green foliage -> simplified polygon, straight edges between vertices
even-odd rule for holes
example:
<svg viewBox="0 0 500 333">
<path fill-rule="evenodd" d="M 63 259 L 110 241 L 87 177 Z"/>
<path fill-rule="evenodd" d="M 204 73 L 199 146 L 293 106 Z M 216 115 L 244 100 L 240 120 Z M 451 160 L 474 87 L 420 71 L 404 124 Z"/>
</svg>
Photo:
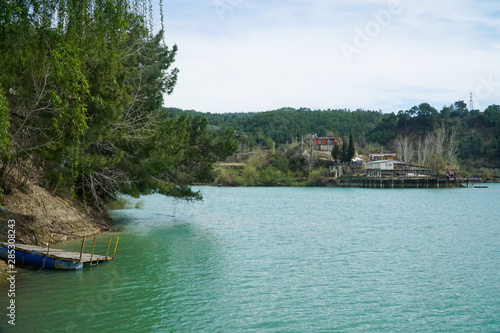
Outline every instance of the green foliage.
<svg viewBox="0 0 500 333">
<path fill-rule="evenodd" d="M 229 186 L 231 183 L 231 178 L 230 171 L 226 169 L 221 169 L 220 171 L 219 169 L 219 174 L 217 178 L 215 179 L 215 183 L 216 185 L 225 186 Z"/>
<path fill-rule="evenodd" d="M 285 155 L 281 154 L 282 153 L 278 153 L 274 155 L 271 162 L 271 165 L 278 170 L 282 172 L 289 170 L 289 162 Z"/>
<path fill-rule="evenodd" d="M 1 285 L 7 282 L 9 277 L 11 277 L 11 274 L 10 274 L 3 270 L 0 270 L 0 285 Z"/>
<path fill-rule="evenodd" d="M 485 143 L 483 137 L 480 133 L 476 132 L 470 136 L 465 138 L 460 141 L 459 146 L 460 157 L 464 159 L 471 159 L 478 158 L 483 156 L 485 152 Z"/>
<path fill-rule="evenodd" d="M 10 117 L 8 104 L 3 91 L 1 84 L 0 85 L 0 159 L 5 159 L 8 155 L 8 148 L 10 144 L 10 137 L 9 128 L 10 124 L 9 119 Z"/>
<path fill-rule="evenodd" d="M 239 176 L 234 177 L 231 184 L 227 184 L 225 185 L 238 186 L 254 186 L 256 182 L 251 179 L 248 179 L 242 176 L 238 175 Z"/>
<path fill-rule="evenodd" d="M 107 208 L 110 210 L 116 210 L 125 209 L 129 207 L 130 206 L 130 202 L 124 198 L 122 197 L 115 199 L 109 202 L 108 201 Z"/>
<path fill-rule="evenodd" d="M 289 169 L 280 170 L 274 166 L 279 164 L 283 167 L 289 162 L 283 154 L 279 153 L 272 154 L 259 151 L 250 158 L 243 169 L 239 168 L 234 168 L 220 167 L 218 171 L 219 175 L 215 181 L 215 185 L 228 186 L 301 186 L 303 174 L 299 171 L 293 172 Z"/>
<path fill-rule="evenodd" d="M 332 149 L 331 155 L 334 160 L 340 160 L 342 156 L 342 151 L 340 146 L 336 144 L 335 144 Z"/>
<path fill-rule="evenodd" d="M 468 111 L 466 103 L 461 100 L 437 110 L 427 102 L 396 113 L 387 113 L 359 110 L 317 110 L 285 108 L 273 111 L 249 113 L 205 114 L 210 124 L 220 126 L 224 125 L 233 127 L 236 131 L 241 151 L 251 151 L 257 149 L 273 149 L 265 142 L 268 137 L 276 143 L 276 150 L 291 143 L 301 142 L 302 136 L 309 134 L 328 135 L 347 138 L 350 130 L 355 140 L 354 144 L 370 152 L 378 152 L 390 145 L 399 135 L 412 137 L 416 140 L 424 137 L 442 125 L 456 131 L 456 137 L 461 143 L 458 153 L 461 164 L 477 168 L 486 165 L 493 167 L 500 165 L 500 105 L 491 105 L 482 112 L 478 110 Z M 289 162 L 289 168 L 294 171 L 300 170 L 302 155 L 289 149 L 285 154 Z M 483 148 L 475 134 L 480 132 L 483 137 Z M 334 157 L 342 159 L 341 152 L 333 151 Z M 182 110 L 175 109 L 171 112 L 182 114 Z M 195 111 L 185 111 L 191 114 L 201 114 Z M 290 154 L 295 154 L 296 158 L 291 158 Z"/>
<path fill-rule="evenodd" d="M 144 205 L 144 201 L 140 200 L 133 202 L 130 200 L 124 197 L 120 196 L 115 199 L 108 202 L 106 206 L 107 206 L 107 209 L 112 210 L 130 209 L 132 208 L 139 209 L 143 207 Z"/>
<path fill-rule="evenodd" d="M 272 141 L 279 145 L 300 141 L 303 135 L 315 133 L 320 136 L 324 136 L 328 133 L 338 137 L 347 136 L 351 128 L 355 133 L 374 128 L 380 122 L 380 113 L 373 111 L 356 110 L 352 112 L 348 110 L 318 110 L 284 108 L 267 112 L 245 113 L 205 114 L 210 124 L 219 126 L 224 125 L 234 128 L 239 135 L 239 140 L 247 150 L 258 147 L 265 149 L 272 149 Z M 171 113 L 182 114 L 183 110 L 175 109 L 168 109 Z M 192 114 L 200 114 L 194 111 L 185 111 Z"/>
<path fill-rule="evenodd" d="M 348 152 L 348 161 L 351 162 L 355 155 L 355 150 L 353 136 L 351 130 L 349 135 Z"/>
<path fill-rule="evenodd" d="M 349 155 L 349 151 L 348 142 L 345 140 L 343 140 L 342 148 L 341 153 L 341 161 L 346 163 L 350 161 Z"/>
<path fill-rule="evenodd" d="M 259 185 L 266 186 L 272 186 L 279 185 L 283 182 L 284 178 L 282 172 L 278 170 L 273 167 L 269 167 L 264 169 L 259 173 Z"/>
<path fill-rule="evenodd" d="M 254 185 L 258 182 L 259 178 L 259 174 L 256 168 L 253 166 L 249 164 L 247 164 L 243 170 L 242 173 L 242 175 L 246 181 L 246 184 L 250 185 Z"/>
<path fill-rule="evenodd" d="M 214 178 L 213 164 L 234 153 L 238 147 L 231 128 L 213 129 L 203 117 L 170 116 L 160 110 L 164 94 L 171 94 L 176 83 L 178 70 L 172 67 L 177 51 L 176 45 L 170 48 L 163 43 L 163 31 L 153 34 L 151 17 L 143 13 L 152 13 L 152 2 L 144 0 L 130 1 L 60 0 L 5 0 L 0 3 L 0 119 L 0 181 L 5 180 L 6 174 L 16 169 L 32 180 L 54 190 L 66 189 L 85 200 L 101 205 L 121 193 L 137 196 L 155 192 L 187 199 L 200 199 L 201 195 L 190 190 L 189 184 L 196 182 L 208 182 Z"/>
<path fill-rule="evenodd" d="M 308 177 L 307 184 L 310 186 L 316 186 L 320 183 L 321 179 L 325 177 L 326 173 L 326 169 L 322 168 L 316 170 L 314 170 L 311 172 L 310 172 Z"/>
<path fill-rule="evenodd" d="M 484 181 L 489 181 L 498 177 L 498 173 L 496 173 L 493 169 L 485 168 L 481 168 L 480 171 L 480 176 L 483 180 Z"/>
<path fill-rule="evenodd" d="M 487 125 L 494 128 L 497 135 L 500 133 L 500 106 L 498 105 L 490 105 L 484 112 L 484 119 Z"/>
<path fill-rule="evenodd" d="M 172 172 L 172 176 L 179 182 L 183 184 L 189 184 L 195 182 L 209 183 L 213 181 L 215 177 L 213 166 L 215 162 L 224 160 L 236 152 L 237 146 L 234 130 L 230 128 L 220 129 L 210 128 L 206 118 L 199 116 L 194 116 L 186 115 L 179 120 L 186 124 L 186 132 L 187 138 L 182 147 L 183 156 Z"/>
<path fill-rule="evenodd" d="M 254 154 L 247 160 L 247 165 L 252 167 L 255 168 L 261 168 L 267 166 L 268 162 L 267 155 L 265 152 L 258 150 L 254 152 Z"/>
</svg>

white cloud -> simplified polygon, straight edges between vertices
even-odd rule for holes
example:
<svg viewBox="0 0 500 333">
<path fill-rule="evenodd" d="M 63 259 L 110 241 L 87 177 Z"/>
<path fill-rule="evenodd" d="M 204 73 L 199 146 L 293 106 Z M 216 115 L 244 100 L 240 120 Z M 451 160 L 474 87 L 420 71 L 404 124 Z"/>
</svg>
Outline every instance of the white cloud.
<svg viewBox="0 0 500 333">
<path fill-rule="evenodd" d="M 285 106 L 319 108 L 381 109 L 385 112 L 396 112 L 422 102 L 428 102 L 438 108 L 458 100 L 468 100 L 470 90 L 475 91 L 490 74 L 495 82 L 500 80 L 500 71 L 497 66 L 499 23 L 490 13 L 500 10 L 500 5 L 490 1 L 473 1 L 469 0 L 433 2 L 427 1 L 401 0 L 401 11 L 391 15 L 390 20 L 380 23 L 379 29 L 374 25 L 376 13 L 388 10 L 388 1 L 277 1 L 271 2 L 220 0 L 235 4 L 221 19 L 211 2 L 195 11 L 185 7 L 179 9 L 179 13 L 166 14 L 167 43 L 177 42 L 179 49 L 176 64 L 180 71 L 178 84 L 172 95 L 166 98 L 164 105 L 210 112 L 261 111 Z M 484 108 L 493 103 L 500 103 L 500 86 L 488 90 L 482 89 L 481 100 L 475 101 L 475 107 Z M 356 46 L 356 38 L 360 31 L 369 37 L 369 43 L 358 43 L 358 53 L 353 53 L 350 64 L 339 46 L 345 43 Z M 188 16 L 181 20 L 183 10 Z"/>
</svg>

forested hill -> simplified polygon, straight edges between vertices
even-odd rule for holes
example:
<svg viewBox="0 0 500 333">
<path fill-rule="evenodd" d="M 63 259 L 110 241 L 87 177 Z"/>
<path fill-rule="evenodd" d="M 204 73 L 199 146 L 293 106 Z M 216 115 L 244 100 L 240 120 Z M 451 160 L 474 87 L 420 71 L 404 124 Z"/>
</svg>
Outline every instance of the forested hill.
<svg viewBox="0 0 500 333">
<path fill-rule="evenodd" d="M 237 131 L 240 142 L 247 150 L 259 146 L 264 149 L 270 148 L 273 142 L 278 145 L 301 139 L 302 135 L 315 134 L 322 136 L 329 135 L 347 138 L 351 130 L 358 148 L 396 150 L 397 137 L 406 139 L 416 150 L 419 143 L 423 144 L 437 128 L 443 129 L 455 150 L 460 166 L 474 168 L 500 168 L 500 106 L 492 105 L 484 110 L 468 110 L 467 104 L 462 101 L 458 101 L 439 110 L 427 103 L 423 103 L 406 110 L 402 110 L 397 113 L 384 113 L 377 111 L 351 110 L 318 110 L 286 108 L 265 112 L 212 114 L 170 108 L 166 110 L 174 114 L 183 113 L 203 114 L 213 126 L 231 126 Z"/>
<path fill-rule="evenodd" d="M 316 134 L 320 136 L 330 135 L 346 138 L 351 130 L 361 136 L 374 129 L 380 121 L 382 114 L 376 111 L 368 111 L 358 110 L 353 112 L 346 110 L 312 110 L 305 108 L 298 109 L 290 108 L 282 108 L 277 110 L 262 112 L 213 114 L 169 108 L 168 111 L 174 114 L 185 112 L 193 114 L 203 114 L 208 120 L 210 125 L 221 126 L 230 126 L 241 134 L 245 134 L 249 145 L 253 142 L 261 145 L 270 139 L 277 144 L 284 144 L 308 134 Z"/>
</svg>

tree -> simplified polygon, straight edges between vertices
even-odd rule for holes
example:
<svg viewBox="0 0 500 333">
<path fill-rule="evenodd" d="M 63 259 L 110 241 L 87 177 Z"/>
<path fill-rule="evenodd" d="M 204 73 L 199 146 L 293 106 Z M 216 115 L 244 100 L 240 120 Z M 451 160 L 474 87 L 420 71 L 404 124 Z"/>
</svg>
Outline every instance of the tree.
<svg viewBox="0 0 500 333">
<path fill-rule="evenodd" d="M 414 153 L 413 143 L 411 139 L 407 136 L 398 135 L 398 136 L 394 141 L 393 146 L 394 144 L 394 150 L 399 158 L 400 159 L 404 162 L 409 163 L 412 161 Z"/>
<path fill-rule="evenodd" d="M 348 152 L 347 157 L 348 161 L 347 162 L 351 163 L 352 160 L 355 155 L 355 151 L 354 142 L 351 130 L 349 136 Z"/>
<path fill-rule="evenodd" d="M 420 166 L 424 166 L 428 164 L 430 154 L 431 154 L 432 147 L 430 138 L 427 134 L 424 138 L 420 137 L 419 138 L 417 144 L 417 164 Z"/>
<path fill-rule="evenodd" d="M 334 144 L 332 150 L 332 154 L 331 152 L 332 157 L 334 160 L 338 160 L 341 159 L 342 155 L 342 153 L 340 145 L 336 144 Z"/>
<path fill-rule="evenodd" d="M 341 162 L 345 162 L 344 163 L 348 161 L 348 142 L 346 140 L 342 139 L 341 157 Z"/>
<path fill-rule="evenodd" d="M 500 106 L 498 105 L 490 105 L 485 109 L 484 114 L 485 119 L 487 124 L 490 126 L 495 128 L 497 133 L 500 133 Z"/>
<path fill-rule="evenodd" d="M 170 180 L 173 179 L 178 183 L 185 185 L 195 182 L 199 182 L 208 183 L 214 180 L 215 176 L 213 172 L 213 164 L 218 161 L 222 161 L 236 152 L 238 144 L 235 138 L 235 133 L 232 128 L 218 129 L 209 127 L 207 119 L 201 116 L 195 116 L 185 115 L 179 119 L 186 123 L 187 139 L 182 147 L 183 153 L 182 158 L 172 171 L 166 174 L 166 179 Z"/>
<path fill-rule="evenodd" d="M 420 138 L 417 147 L 417 161 L 419 165 L 425 166 L 429 166 L 437 170 L 448 168 L 454 168 L 458 167 L 457 162 L 458 143 L 456 139 L 456 133 L 454 129 L 448 130 L 442 123 L 441 127 L 436 127 L 433 132 L 427 134 L 424 139 Z"/>
<path fill-rule="evenodd" d="M 315 167 L 318 161 L 318 157 L 316 153 L 314 151 L 313 145 L 311 139 L 307 141 L 310 142 L 309 147 L 305 153 L 304 154 L 304 167 L 305 171 L 309 174 Z"/>
<path fill-rule="evenodd" d="M 10 140 L 9 125 L 10 127 L 9 118 L 9 111 L 8 104 L 1 86 L 0 84 L 0 160 L 2 163 L 3 168 L 0 169 L 0 196 L 2 195 L 3 189 L 4 175 L 6 171 L 5 167 L 7 164 L 7 160 L 9 157 L 9 150 Z"/>
<path fill-rule="evenodd" d="M 451 106 L 450 104 L 451 116 L 458 117 L 462 117 L 468 114 L 467 104 L 464 101 L 460 100 L 462 101 L 456 101 Z"/>
<path fill-rule="evenodd" d="M 10 140 L 9 125 L 10 127 L 9 118 L 9 110 L 7 100 L 0 84 L 0 158 L 3 159 L 8 153 L 8 148 L 10 144 Z"/>
<path fill-rule="evenodd" d="M 209 131 L 203 120 L 169 117 L 160 111 L 164 94 L 170 94 L 176 84 L 178 69 L 172 68 L 178 47 L 167 47 L 163 41 L 163 29 L 155 34 L 152 28 L 152 13 L 152 2 L 145 0 L 130 2 L 125 0 L 107 1 L 85 0 L 4 0 L 0 4 L 0 88 L 0 147 L 5 147 L 7 138 L 10 142 L 9 159 L 2 155 L 0 181 L 4 180 L 10 171 L 16 169 L 33 181 L 53 190 L 62 189 L 70 190 L 73 195 L 100 205 L 120 192 L 136 196 L 155 192 L 186 198 L 199 198 L 198 194 L 191 192 L 186 184 L 187 179 L 203 181 L 208 178 L 215 159 L 224 158 L 235 150 L 234 131 Z M 185 178 L 175 179 L 183 168 L 190 171 Z"/>
</svg>

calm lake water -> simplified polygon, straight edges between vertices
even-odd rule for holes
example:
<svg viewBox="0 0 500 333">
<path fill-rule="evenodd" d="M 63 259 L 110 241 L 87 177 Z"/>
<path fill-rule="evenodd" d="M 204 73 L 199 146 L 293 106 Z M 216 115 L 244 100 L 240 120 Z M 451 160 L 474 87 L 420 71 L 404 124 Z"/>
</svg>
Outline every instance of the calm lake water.
<svg viewBox="0 0 500 333">
<path fill-rule="evenodd" d="M 18 273 L 16 284 L 16 328 L 9 327 L 5 314 L 0 317 L 0 331 L 7 332 L 369 332 L 500 332 L 500 184 L 491 184 L 488 189 L 450 189 L 432 190 L 410 189 L 280 188 L 222 188 L 200 187 L 205 201 L 188 204 L 154 195 L 143 198 L 144 208 L 112 212 L 121 232 L 116 260 L 79 272 L 22 270 Z M 7 290 L 0 286 L 1 308 L 7 307 Z M 65 248 L 78 246 L 70 242 Z"/>
</svg>

